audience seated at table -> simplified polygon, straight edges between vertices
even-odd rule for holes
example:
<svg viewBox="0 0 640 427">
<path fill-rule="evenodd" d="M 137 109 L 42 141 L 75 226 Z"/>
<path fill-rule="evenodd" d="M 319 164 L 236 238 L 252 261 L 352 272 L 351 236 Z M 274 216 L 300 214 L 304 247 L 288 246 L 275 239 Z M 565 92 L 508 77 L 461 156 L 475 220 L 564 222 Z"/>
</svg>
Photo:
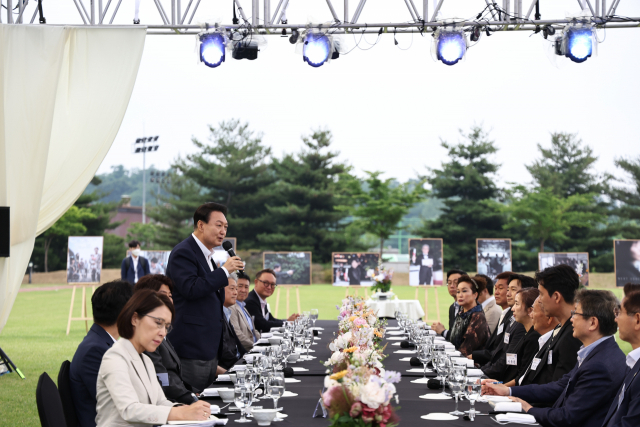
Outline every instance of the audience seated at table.
<svg viewBox="0 0 640 427">
<path fill-rule="evenodd" d="M 502 345 L 506 325 L 508 325 L 513 314 L 508 304 L 506 295 L 507 291 L 508 279 L 514 274 L 510 272 L 503 272 L 497 275 L 494 287 L 494 296 L 496 304 L 502 311 L 497 325 L 493 330 L 491 335 L 484 349 L 475 350 L 469 358 L 472 358 L 477 366 L 482 366 L 490 361 L 493 351 L 497 348 Z"/>
<path fill-rule="evenodd" d="M 486 376 L 490 378 L 502 378 L 507 368 L 507 354 L 516 354 L 515 348 L 526 332 L 524 326 L 516 321 L 515 317 L 512 315 L 508 322 L 504 326 L 504 333 L 502 342 L 492 353 L 490 361 L 480 368 Z M 508 304 L 511 309 L 512 314 L 516 293 L 523 288 L 531 288 L 536 286 L 535 280 L 528 276 L 517 274 L 513 274 L 508 280 L 507 291 L 506 295 Z"/>
<path fill-rule="evenodd" d="M 246 352 L 237 336 L 233 327 L 230 322 L 231 312 L 230 308 L 236 303 L 237 291 L 237 275 L 234 273 L 229 275 L 228 281 L 228 285 L 225 289 L 225 300 L 223 304 L 223 311 L 224 315 L 223 322 L 223 334 L 222 342 L 218 358 L 217 374 L 222 374 L 228 371 Z"/>
<path fill-rule="evenodd" d="M 637 375 L 640 370 L 640 334 L 640 284 L 626 284 L 624 288 L 625 296 L 619 309 L 615 313 L 620 339 L 627 342 L 632 346 L 632 351 L 626 356 L 626 363 L 629 368 L 622 385 L 615 396 L 604 420 L 603 427 L 634 427 L 640 425 L 640 376 Z"/>
<path fill-rule="evenodd" d="M 119 336 L 116 324 L 118 316 L 132 294 L 132 285 L 125 281 L 112 281 L 99 286 L 92 295 L 91 300 L 94 323 L 85 337 L 78 347 L 73 357 L 69 371 L 71 393 L 78 421 L 79 427 L 96 427 L 96 385 L 98 373 L 104 353 L 116 342 Z"/>
<path fill-rule="evenodd" d="M 144 352 L 154 352 L 164 339 L 171 326 L 171 322 L 174 316 L 173 302 L 165 295 L 146 288 L 135 293 L 122 310 L 117 321 L 117 329 L 121 338 L 104 354 L 97 379 L 97 411 L 96 422 L 98 427 L 123 427 L 165 424 L 169 421 L 206 421 L 210 415 L 210 404 L 201 400 L 189 405 L 177 406 L 166 398 L 157 378 L 153 363 Z"/>
<path fill-rule="evenodd" d="M 234 329 L 243 347 L 248 351 L 252 349 L 254 344 L 261 336 L 260 332 L 254 328 L 254 322 L 251 316 L 245 308 L 245 301 L 248 296 L 250 288 L 250 277 L 244 272 L 237 272 L 237 294 L 236 303 L 230 307 L 231 313 L 230 322 Z"/>
<path fill-rule="evenodd" d="M 593 290 L 582 289 L 576 294 L 574 309 L 571 313 L 571 321 L 575 338 L 581 341 L 582 345 L 577 354 L 577 362 L 573 368 L 559 379 L 546 384 L 534 384 L 523 386 L 508 387 L 487 381 L 483 385 L 483 394 L 509 395 L 513 401 L 520 402 L 523 411 L 533 415 L 538 423 L 544 427 L 563 427 L 571 425 L 586 427 L 598 427 L 602 425 L 612 403 L 624 380 L 627 370 L 624 353 L 620 349 L 613 336 L 617 329 L 614 312 L 620 307 L 618 301 L 611 291 Z M 553 405 L 549 408 L 532 407 L 528 402 L 541 402 Z"/>
<path fill-rule="evenodd" d="M 494 282 L 489 276 L 482 274 L 478 274 L 478 276 L 484 278 L 486 282 L 486 287 L 479 295 L 477 301 L 479 305 L 481 303 L 490 331 L 494 330 L 498 324 L 501 316 L 502 310 L 496 303 L 495 298 L 493 295 L 494 291 Z"/>
<path fill-rule="evenodd" d="M 254 282 L 254 289 L 248 295 L 245 301 L 245 308 L 255 320 L 255 328 L 262 333 L 269 332 L 272 327 L 281 327 L 284 321 L 276 318 L 269 312 L 266 301 L 274 292 L 277 285 L 276 280 L 276 276 L 273 270 L 269 269 L 265 269 L 260 271 L 256 274 L 256 278 Z M 292 321 L 299 317 L 299 314 L 293 314 L 286 320 Z"/>
<path fill-rule="evenodd" d="M 460 307 L 457 301 L 457 289 L 458 279 L 462 276 L 468 274 L 464 271 L 459 269 L 452 269 L 447 272 L 447 288 L 450 295 L 454 300 L 454 301 L 449 308 L 449 317 L 448 328 L 443 333 L 443 338 L 449 339 L 449 332 L 453 329 L 453 325 L 456 317 L 459 311 Z"/>
<path fill-rule="evenodd" d="M 196 395 L 190 386 L 183 381 L 181 373 L 181 362 L 179 357 L 166 336 L 162 342 L 154 352 L 144 352 L 153 362 L 158 380 L 161 385 L 165 395 L 171 401 L 187 404 L 193 403 L 198 400 Z M 145 275 L 134 285 L 134 293 L 143 289 L 149 289 L 164 294 L 172 301 L 173 283 L 169 277 L 161 274 Z"/>
<path fill-rule="evenodd" d="M 461 354 L 465 357 L 469 355 L 475 350 L 484 346 L 489 338 L 489 329 L 481 305 L 477 304 L 476 300 L 479 293 L 486 285 L 485 279 L 478 276 L 472 278 L 465 274 L 457 279 L 457 302 L 460 307 L 458 314 L 455 318 L 453 328 L 448 336 L 450 341 Z M 445 331 L 444 327 L 440 322 L 436 322 L 431 326 L 438 334 L 443 335 Z"/>
</svg>

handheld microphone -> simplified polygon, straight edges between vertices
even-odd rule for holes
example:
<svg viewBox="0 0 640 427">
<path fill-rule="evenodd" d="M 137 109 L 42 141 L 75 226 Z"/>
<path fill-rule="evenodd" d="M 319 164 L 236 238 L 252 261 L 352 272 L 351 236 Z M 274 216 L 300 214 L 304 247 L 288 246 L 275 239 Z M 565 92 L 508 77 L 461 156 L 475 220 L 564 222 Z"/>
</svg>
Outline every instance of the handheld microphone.
<svg viewBox="0 0 640 427">
<path fill-rule="evenodd" d="M 231 242 L 227 240 L 228 241 L 224 241 L 222 245 L 223 249 L 228 253 L 230 257 L 235 257 L 236 255 L 233 249 L 233 246 Z M 237 271 L 244 273 L 244 271 L 245 270 L 241 269 Z"/>
</svg>

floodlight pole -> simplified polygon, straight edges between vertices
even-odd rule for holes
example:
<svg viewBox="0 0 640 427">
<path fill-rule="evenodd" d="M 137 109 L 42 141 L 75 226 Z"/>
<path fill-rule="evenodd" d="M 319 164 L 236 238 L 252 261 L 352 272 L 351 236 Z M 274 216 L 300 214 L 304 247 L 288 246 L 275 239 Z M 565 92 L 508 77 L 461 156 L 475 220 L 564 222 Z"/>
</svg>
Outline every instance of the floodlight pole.
<svg viewBox="0 0 640 427">
<path fill-rule="evenodd" d="M 146 222 L 146 139 L 143 139 L 143 183 L 142 206 L 142 224 L 144 225 Z"/>
</svg>

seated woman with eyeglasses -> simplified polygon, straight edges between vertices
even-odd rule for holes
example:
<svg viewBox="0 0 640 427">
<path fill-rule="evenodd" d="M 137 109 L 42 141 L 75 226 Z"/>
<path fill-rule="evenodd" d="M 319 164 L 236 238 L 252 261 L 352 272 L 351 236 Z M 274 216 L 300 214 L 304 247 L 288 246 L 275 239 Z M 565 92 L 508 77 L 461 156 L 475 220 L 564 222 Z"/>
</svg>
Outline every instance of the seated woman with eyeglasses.
<svg viewBox="0 0 640 427">
<path fill-rule="evenodd" d="M 173 304 L 167 296 L 149 289 L 142 289 L 134 294 L 121 311 L 117 321 L 117 326 L 121 339 L 117 342 L 104 354 L 98 374 L 97 385 L 97 412 L 96 421 L 97 427 L 118 426 L 124 427 L 165 424 L 169 421 L 202 421 L 210 418 L 210 403 L 199 401 L 187 406 L 177 406 L 166 398 L 156 376 L 154 365 L 144 351 L 153 352 L 159 346 L 170 329 L 174 311 Z"/>
<path fill-rule="evenodd" d="M 477 303 L 477 297 L 486 287 L 486 283 L 485 279 L 479 276 L 472 278 L 467 275 L 463 275 L 458 280 L 456 301 L 460 305 L 460 309 L 455 319 L 453 328 L 449 335 L 450 341 L 461 354 L 466 357 L 471 354 L 475 350 L 483 348 L 488 340 L 490 333 L 488 325 L 481 305 Z M 434 325 L 437 333 L 442 334 L 445 328 L 439 323 Z"/>
</svg>

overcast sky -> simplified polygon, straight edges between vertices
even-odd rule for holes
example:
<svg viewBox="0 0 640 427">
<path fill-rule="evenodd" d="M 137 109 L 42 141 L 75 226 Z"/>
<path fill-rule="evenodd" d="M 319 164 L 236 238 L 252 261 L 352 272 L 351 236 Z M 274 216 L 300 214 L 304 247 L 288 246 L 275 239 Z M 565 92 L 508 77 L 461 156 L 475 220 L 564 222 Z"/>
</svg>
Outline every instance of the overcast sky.
<svg viewBox="0 0 640 427">
<path fill-rule="evenodd" d="M 317 69 L 306 65 L 286 38 L 271 36 L 255 61 L 228 59 L 214 70 L 199 63 L 194 36 L 148 35 L 137 81 L 119 133 L 98 172 L 107 173 L 112 166 L 122 164 L 127 168 L 142 167 L 142 156 L 130 154 L 135 137 L 160 135 L 160 151 L 147 155 L 147 164 L 166 169 L 176 156 L 195 151 L 190 137 L 207 138 L 208 126 L 234 117 L 250 124 L 251 128 L 264 134 L 263 140 L 277 156 L 301 149 L 301 136 L 321 127 L 333 131 L 334 146 L 361 176 L 363 170 L 381 170 L 388 177 L 406 180 L 446 161 L 446 152 L 440 145 L 440 138 L 452 142 L 459 140 L 458 129 L 468 130 L 473 124 L 484 124 L 499 148 L 500 181 L 528 182 L 531 178 L 523 167 L 538 156 L 536 144 L 549 145 L 551 132 L 575 132 L 596 151 L 599 171 L 616 172 L 613 162 L 618 156 L 640 156 L 638 101 L 640 97 L 640 28 L 602 31 L 597 55 L 580 64 L 561 62 L 559 69 L 549 61 L 542 36 L 524 32 L 496 33 L 469 49 L 465 62 L 449 67 L 433 60 L 430 53 L 431 36 L 397 35 L 398 47 L 391 34 L 383 35 L 376 46 L 366 51 L 357 50 Z M 399 22 L 411 19 L 402 0 L 368 0 L 359 22 Z M 323 22 L 331 19 L 324 0 L 291 0 L 288 12 L 289 23 Z M 82 23 L 72 0 L 43 1 L 48 23 Z M 472 18 L 485 7 L 484 0 L 445 0 L 442 17 Z M 203 2 L 195 20 L 231 22 L 231 1 Z M 562 18 L 579 12 L 577 0 L 541 0 L 542 19 Z M 142 0 L 140 16 L 143 24 L 159 23 L 159 17 L 152 0 Z M 640 1 L 622 0 L 617 15 L 640 17 Z M 124 1 L 114 23 L 131 24 L 133 17 L 133 1 Z M 370 33 L 360 45 L 365 48 L 377 38 Z M 341 0 L 332 0 L 340 16 L 343 8 Z M 240 0 L 250 16 L 250 0 Z M 344 41 L 353 47 L 355 38 L 348 36 Z M 162 0 L 170 14 L 170 1 Z M 351 0 L 351 14 L 358 2 Z M 278 1 L 271 0 L 273 10 Z"/>
</svg>

